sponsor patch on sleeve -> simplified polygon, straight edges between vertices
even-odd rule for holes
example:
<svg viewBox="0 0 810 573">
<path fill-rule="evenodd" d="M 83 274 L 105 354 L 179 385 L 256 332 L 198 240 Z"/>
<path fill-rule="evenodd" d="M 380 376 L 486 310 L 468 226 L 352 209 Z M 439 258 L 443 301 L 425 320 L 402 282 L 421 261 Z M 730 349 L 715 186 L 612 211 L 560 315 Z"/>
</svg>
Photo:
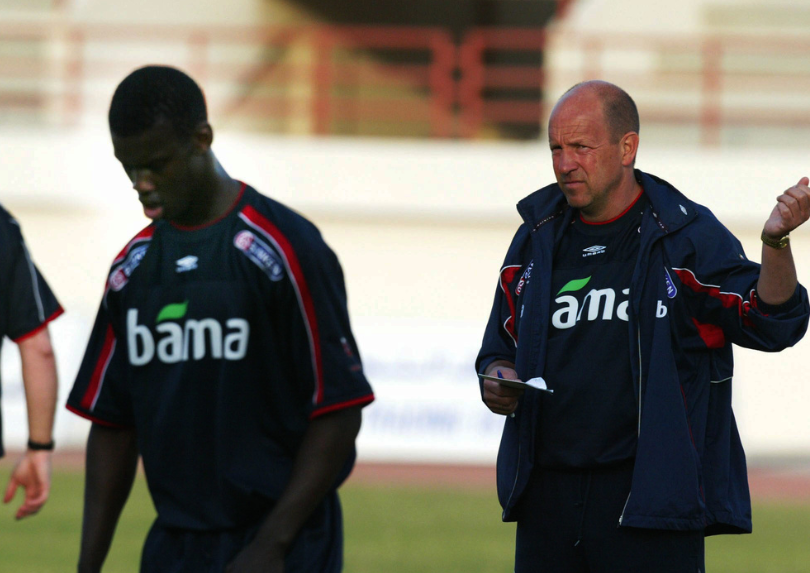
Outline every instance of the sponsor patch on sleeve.
<svg viewBox="0 0 810 573">
<path fill-rule="evenodd" d="M 241 251 L 244 255 L 261 269 L 273 281 L 280 281 L 284 276 L 284 266 L 279 256 L 271 247 L 249 230 L 243 230 L 236 234 L 233 241 L 235 247 Z"/>
<path fill-rule="evenodd" d="M 119 291 L 127 284 L 132 273 L 142 260 L 148 248 L 148 245 L 142 245 L 132 249 L 128 254 L 126 258 L 120 266 L 112 272 L 109 278 L 109 285 L 112 290 Z"/>
</svg>

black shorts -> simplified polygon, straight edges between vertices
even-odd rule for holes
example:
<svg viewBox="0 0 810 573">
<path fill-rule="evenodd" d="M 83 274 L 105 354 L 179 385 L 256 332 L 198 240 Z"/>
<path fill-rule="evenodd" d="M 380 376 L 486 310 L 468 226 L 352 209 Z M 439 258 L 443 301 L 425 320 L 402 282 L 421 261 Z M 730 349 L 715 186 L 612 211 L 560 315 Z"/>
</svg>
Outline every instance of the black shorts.
<svg viewBox="0 0 810 573">
<path fill-rule="evenodd" d="M 629 494 L 632 475 L 632 462 L 619 467 L 594 470 L 558 470 L 536 469 L 522 501 L 517 523 L 515 573 L 704 573 L 704 531 L 657 530 L 619 527 L 618 522 Z"/>
<path fill-rule="evenodd" d="M 261 523 L 255 523 L 242 528 L 214 531 L 197 531 L 167 527 L 156 521 L 151 528 L 144 545 L 140 569 L 141 573 L 223 573 L 225 568 L 254 537 Z M 295 540 L 285 559 L 285 573 L 338 573 L 342 570 L 343 549 L 342 514 L 337 493 L 332 493 L 315 511 Z"/>
</svg>

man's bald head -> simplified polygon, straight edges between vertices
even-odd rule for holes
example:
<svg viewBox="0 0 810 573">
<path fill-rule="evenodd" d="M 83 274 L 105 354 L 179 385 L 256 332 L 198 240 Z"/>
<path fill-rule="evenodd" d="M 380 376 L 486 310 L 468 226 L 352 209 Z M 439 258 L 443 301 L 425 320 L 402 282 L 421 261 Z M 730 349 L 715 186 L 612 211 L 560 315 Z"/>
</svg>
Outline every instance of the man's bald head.
<svg viewBox="0 0 810 573">
<path fill-rule="evenodd" d="M 612 143 L 617 143 L 623 136 L 629 132 L 639 133 L 640 129 L 639 115 L 635 102 L 626 92 L 614 84 L 599 80 L 591 80 L 576 84 L 564 93 L 557 102 L 555 108 L 572 96 L 587 93 L 594 95 L 601 102 L 604 118 Z"/>
</svg>

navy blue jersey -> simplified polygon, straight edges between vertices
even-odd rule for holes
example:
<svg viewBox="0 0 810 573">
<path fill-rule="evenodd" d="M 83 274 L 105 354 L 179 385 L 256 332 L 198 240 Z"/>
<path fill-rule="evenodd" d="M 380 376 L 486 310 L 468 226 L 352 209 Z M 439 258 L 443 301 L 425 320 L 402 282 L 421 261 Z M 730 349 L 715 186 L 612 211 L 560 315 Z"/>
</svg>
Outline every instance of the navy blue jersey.
<svg viewBox="0 0 810 573">
<path fill-rule="evenodd" d="M 635 457 L 638 407 L 635 397 L 630 361 L 631 355 L 628 343 L 629 294 L 634 265 L 639 253 L 640 236 L 639 229 L 644 209 L 650 204 L 647 198 L 641 195 L 623 215 L 611 221 L 595 224 L 575 218 L 563 234 L 553 259 L 551 320 L 544 378 L 554 393 L 541 395 L 538 428 L 538 464 L 546 468 L 594 468 L 612 465 Z"/>
<path fill-rule="evenodd" d="M 331 411 L 370 403 L 373 399 L 350 328 L 343 277 L 339 262 L 310 221 L 245 185 L 233 209 L 220 220 L 199 228 L 180 228 L 162 220 L 150 225 L 131 240 L 114 262 L 88 347 L 68 402 L 69 409 L 99 424 L 134 428 L 159 522 L 170 527 L 210 530 L 241 526 L 267 512 L 286 485 L 293 461 L 310 419 Z"/>
<path fill-rule="evenodd" d="M 6 335 L 17 343 L 34 335 L 47 326 L 49 322 L 61 314 L 63 310 L 31 258 L 25 244 L 19 223 L 0 205 L 0 347 Z M 4 455 L 2 440 L 2 420 L 0 417 L 0 458 Z"/>
</svg>

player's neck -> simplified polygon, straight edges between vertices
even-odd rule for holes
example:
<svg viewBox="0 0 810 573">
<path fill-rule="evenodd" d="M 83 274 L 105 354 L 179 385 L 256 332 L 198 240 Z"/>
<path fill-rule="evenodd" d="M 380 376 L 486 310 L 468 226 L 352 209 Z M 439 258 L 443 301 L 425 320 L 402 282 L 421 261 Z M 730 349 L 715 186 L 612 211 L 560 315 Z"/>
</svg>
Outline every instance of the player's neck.
<svg viewBox="0 0 810 573">
<path fill-rule="evenodd" d="M 583 220 L 589 223 L 599 224 L 615 220 L 623 215 L 639 198 L 643 190 L 640 184 L 634 178 L 624 183 L 611 192 L 602 208 L 595 212 L 587 212 L 583 209 L 580 214 Z"/>
</svg>

